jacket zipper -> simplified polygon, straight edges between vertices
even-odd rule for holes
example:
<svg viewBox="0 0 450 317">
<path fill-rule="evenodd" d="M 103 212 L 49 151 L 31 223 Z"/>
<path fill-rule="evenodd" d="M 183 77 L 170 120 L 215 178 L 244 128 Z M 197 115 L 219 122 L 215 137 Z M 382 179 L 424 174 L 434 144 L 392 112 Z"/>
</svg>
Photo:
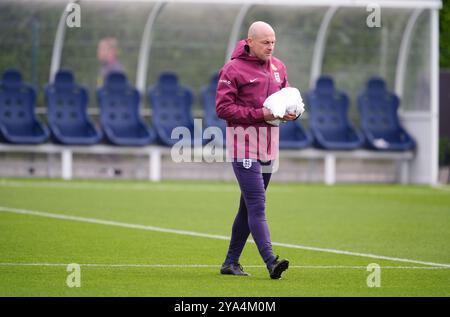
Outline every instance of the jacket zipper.
<svg viewBox="0 0 450 317">
<path fill-rule="evenodd" d="M 270 68 L 268 72 L 265 68 L 264 70 L 264 65 L 260 65 L 262 66 L 264 71 L 267 75 L 266 77 L 267 79 L 267 84 L 266 99 L 269 95 L 270 87 L 270 79 L 271 81 L 270 74 L 271 74 L 270 70 Z M 271 130 L 270 126 L 267 135 L 267 155 L 270 156 L 271 154 Z M 270 60 L 269 63 L 270 65 Z"/>
<path fill-rule="evenodd" d="M 261 66 L 266 74 L 267 74 L 266 77 L 267 81 L 267 85 L 266 98 L 269 96 L 270 82 L 270 71 L 266 71 L 266 69 L 264 69 L 264 65 L 261 65 Z"/>
</svg>

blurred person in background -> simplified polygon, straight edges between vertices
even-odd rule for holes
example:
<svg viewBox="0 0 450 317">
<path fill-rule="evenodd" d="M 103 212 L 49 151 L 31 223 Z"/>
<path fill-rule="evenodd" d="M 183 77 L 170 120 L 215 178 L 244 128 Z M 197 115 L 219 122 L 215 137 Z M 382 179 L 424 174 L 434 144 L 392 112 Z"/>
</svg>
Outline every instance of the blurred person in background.
<svg viewBox="0 0 450 317">
<path fill-rule="evenodd" d="M 97 87 L 101 87 L 104 83 L 106 78 L 111 72 L 116 71 L 124 71 L 123 68 L 118 59 L 119 52 L 119 48 L 117 39 L 113 37 L 105 37 L 99 41 L 97 49 L 97 57 L 101 64 L 98 74 L 97 81 Z M 102 161 L 105 167 L 101 171 L 111 178 L 121 176 L 122 172 L 121 168 L 116 168 L 113 166 L 117 166 L 119 162 L 118 158 L 114 155 L 105 154 L 100 156 L 100 161 Z"/>
<path fill-rule="evenodd" d="M 97 57 L 101 64 L 97 81 L 97 86 L 102 86 L 106 78 L 110 72 L 115 71 L 123 71 L 123 68 L 118 59 L 119 49 L 118 45 L 118 41 L 113 37 L 107 37 L 100 40 L 98 45 L 97 52 Z"/>
</svg>

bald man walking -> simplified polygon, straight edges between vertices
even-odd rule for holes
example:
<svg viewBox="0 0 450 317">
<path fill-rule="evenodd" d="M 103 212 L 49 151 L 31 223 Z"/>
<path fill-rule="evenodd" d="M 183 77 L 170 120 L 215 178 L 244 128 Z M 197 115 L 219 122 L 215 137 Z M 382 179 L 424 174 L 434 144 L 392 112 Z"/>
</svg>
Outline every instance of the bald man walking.
<svg viewBox="0 0 450 317">
<path fill-rule="evenodd" d="M 289 265 L 289 261 L 285 259 L 279 261 L 273 254 L 269 231 L 265 213 L 265 193 L 272 174 L 268 170 L 273 161 L 273 144 L 278 144 L 278 127 L 271 126 L 266 121 L 276 119 L 270 111 L 262 106 L 268 96 L 288 86 L 287 74 L 285 65 L 272 55 L 276 41 L 274 29 L 266 22 L 256 21 L 249 27 L 247 39 L 238 42 L 230 60 L 220 71 L 216 97 L 216 110 L 218 117 L 227 121 L 227 147 L 232 144 L 232 149 L 228 148 L 228 152 L 232 155 L 232 167 L 240 187 L 241 193 L 239 208 L 233 224 L 231 240 L 226 258 L 221 268 L 221 273 L 242 276 L 248 276 L 239 263 L 239 259 L 248 237 L 251 232 L 260 254 L 267 267 L 271 279 L 279 279 Z M 256 131 L 257 140 L 246 140 L 253 137 L 242 138 L 228 133 L 232 131 Z M 279 119 L 287 121 L 296 119 L 295 113 L 290 113 Z"/>
</svg>

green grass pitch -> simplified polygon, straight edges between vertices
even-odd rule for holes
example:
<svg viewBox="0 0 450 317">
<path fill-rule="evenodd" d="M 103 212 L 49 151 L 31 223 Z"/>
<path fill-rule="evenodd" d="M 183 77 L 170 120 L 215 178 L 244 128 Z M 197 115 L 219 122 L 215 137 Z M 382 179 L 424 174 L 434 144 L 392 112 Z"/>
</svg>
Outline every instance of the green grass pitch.
<svg viewBox="0 0 450 317">
<path fill-rule="evenodd" d="M 234 183 L 194 182 L 74 181 L 3 179 L 0 183 L 0 296 L 244 296 L 450 296 L 450 187 L 434 188 L 418 186 L 378 185 L 341 185 L 330 187 L 321 185 L 270 183 L 267 195 L 267 216 L 275 253 L 290 260 L 290 267 L 280 280 L 271 280 L 254 243 L 247 243 L 240 262 L 252 276 L 248 277 L 223 276 L 218 273 L 229 243 L 222 236 L 229 236 L 239 198 L 238 186 Z M 68 263 L 80 264 L 80 287 L 71 288 L 66 284 Z M 380 265 L 379 287 L 369 287 L 367 265 L 373 263 Z M 371 257 L 367 254 L 382 256 L 387 258 Z"/>
</svg>

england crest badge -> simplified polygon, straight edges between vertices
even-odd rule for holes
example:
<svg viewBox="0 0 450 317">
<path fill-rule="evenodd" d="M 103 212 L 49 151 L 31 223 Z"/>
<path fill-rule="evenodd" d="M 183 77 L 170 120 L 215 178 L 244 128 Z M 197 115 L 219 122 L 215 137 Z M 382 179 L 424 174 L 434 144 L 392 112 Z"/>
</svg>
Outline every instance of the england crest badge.
<svg viewBox="0 0 450 317">
<path fill-rule="evenodd" d="M 250 159 L 243 159 L 243 166 L 245 169 L 249 169 L 252 165 L 252 160 Z"/>
<path fill-rule="evenodd" d="M 278 82 L 282 82 L 281 81 L 280 77 L 279 72 L 274 72 L 274 76 L 276 81 Z"/>
</svg>

